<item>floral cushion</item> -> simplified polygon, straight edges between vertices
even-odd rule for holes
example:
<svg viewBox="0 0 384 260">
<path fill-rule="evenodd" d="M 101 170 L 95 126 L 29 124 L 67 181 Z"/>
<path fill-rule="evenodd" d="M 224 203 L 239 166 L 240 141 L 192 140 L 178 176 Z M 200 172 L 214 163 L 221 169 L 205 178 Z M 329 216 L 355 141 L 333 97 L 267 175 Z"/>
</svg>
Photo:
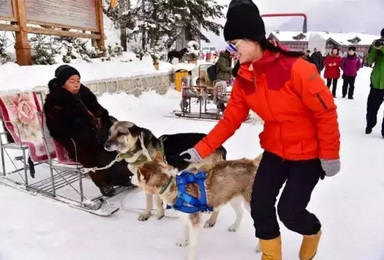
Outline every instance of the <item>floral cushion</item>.
<svg viewBox="0 0 384 260">
<path fill-rule="evenodd" d="M 37 112 L 41 112 L 41 106 L 35 93 L 31 92 L 23 92 L 15 94 L 2 96 L 0 98 L 0 108 L 3 119 L 8 130 L 16 143 L 21 143 L 29 146 L 31 160 L 37 162 L 47 160 L 47 151 L 43 139 L 43 134 L 41 129 Z M 55 157 L 53 146 L 49 146 L 51 156 Z"/>
</svg>

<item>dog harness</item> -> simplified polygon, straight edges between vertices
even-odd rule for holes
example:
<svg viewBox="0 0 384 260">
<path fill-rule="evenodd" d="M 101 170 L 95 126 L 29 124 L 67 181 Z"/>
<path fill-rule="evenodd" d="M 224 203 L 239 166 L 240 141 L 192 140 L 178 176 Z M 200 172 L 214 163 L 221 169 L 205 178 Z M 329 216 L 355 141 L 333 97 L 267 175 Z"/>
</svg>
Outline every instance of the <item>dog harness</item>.
<svg viewBox="0 0 384 260">
<path fill-rule="evenodd" d="M 176 176 L 176 183 L 178 190 L 178 195 L 176 203 L 170 207 L 182 212 L 191 214 L 193 213 L 209 211 L 213 211 L 213 208 L 208 206 L 207 203 L 206 192 L 204 183 L 206 179 L 206 173 L 202 172 L 192 173 L 186 170 Z M 192 196 L 186 192 L 186 188 L 188 184 L 192 184 L 193 183 L 198 184 L 200 195 L 200 199 Z"/>
</svg>

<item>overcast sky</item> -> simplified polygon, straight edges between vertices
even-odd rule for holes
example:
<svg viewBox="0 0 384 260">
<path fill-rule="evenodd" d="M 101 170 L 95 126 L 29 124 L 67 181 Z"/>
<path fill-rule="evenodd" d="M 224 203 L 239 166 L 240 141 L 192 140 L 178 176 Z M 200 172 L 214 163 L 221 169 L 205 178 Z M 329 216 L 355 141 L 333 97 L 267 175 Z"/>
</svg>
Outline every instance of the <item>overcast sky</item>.
<svg viewBox="0 0 384 260">
<path fill-rule="evenodd" d="M 254 0 L 255 3 L 259 8 L 261 14 L 274 13 L 282 13 L 293 12 L 306 13 L 308 17 L 308 30 L 318 30 L 320 31 L 327 30 L 331 32 L 360 32 L 379 35 L 381 29 L 384 28 L 384 0 L 292 0 L 266 0 L 262 1 Z M 264 18 L 267 33 L 273 30 L 302 30 L 303 19 L 299 17 L 295 18 Z M 222 33 L 219 38 L 213 34 L 208 34 L 212 44 L 216 46 L 220 49 L 223 49 L 225 45 Z M 229 5 L 230 0 L 215 0 L 220 4 L 224 4 Z M 202 45 L 211 45 L 208 43 L 202 43 Z M 224 25 L 225 20 L 222 21 Z"/>
</svg>

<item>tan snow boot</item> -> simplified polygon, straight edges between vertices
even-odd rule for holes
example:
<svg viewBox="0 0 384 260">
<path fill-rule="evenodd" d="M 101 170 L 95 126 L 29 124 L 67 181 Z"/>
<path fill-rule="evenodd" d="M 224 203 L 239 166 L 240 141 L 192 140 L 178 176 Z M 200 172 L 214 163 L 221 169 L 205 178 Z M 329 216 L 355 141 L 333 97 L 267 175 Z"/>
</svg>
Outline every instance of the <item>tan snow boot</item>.
<svg viewBox="0 0 384 260">
<path fill-rule="evenodd" d="M 299 256 L 300 260 L 309 260 L 313 259 L 317 252 L 317 250 L 319 242 L 321 235 L 321 229 L 317 234 L 313 235 L 304 235 L 303 237 L 302 244 L 300 250 Z"/>
<path fill-rule="evenodd" d="M 282 260 L 282 251 L 281 242 L 281 238 L 280 236 L 278 237 L 273 239 L 267 240 L 260 239 L 260 246 L 262 254 L 261 260 Z"/>
</svg>

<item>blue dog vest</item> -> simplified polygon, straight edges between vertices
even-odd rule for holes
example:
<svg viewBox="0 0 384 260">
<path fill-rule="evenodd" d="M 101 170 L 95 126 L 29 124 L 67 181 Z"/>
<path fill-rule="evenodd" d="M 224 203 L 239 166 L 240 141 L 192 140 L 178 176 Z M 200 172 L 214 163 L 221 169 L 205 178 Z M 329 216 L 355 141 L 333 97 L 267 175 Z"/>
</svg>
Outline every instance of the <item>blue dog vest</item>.
<svg viewBox="0 0 384 260">
<path fill-rule="evenodd" d="M 205 187 L 204 183 L 206 178 L 206 172 L 198 172 L 194 174 L 186 170 L 179 174 L 176 178 L 176 184 L 178 188 L 178 195 L 176 203 L 170 207 L 182 212 L 191 214 L 193 213 L 209 211 L 213 211 L 213 208 L 207 205 L 207 201 Z M 193 183 L 199 184 L 198 185 L 200 193 L 200 198 L 194 197 L 186 193 L 186 185 Z"/>
</svg>

